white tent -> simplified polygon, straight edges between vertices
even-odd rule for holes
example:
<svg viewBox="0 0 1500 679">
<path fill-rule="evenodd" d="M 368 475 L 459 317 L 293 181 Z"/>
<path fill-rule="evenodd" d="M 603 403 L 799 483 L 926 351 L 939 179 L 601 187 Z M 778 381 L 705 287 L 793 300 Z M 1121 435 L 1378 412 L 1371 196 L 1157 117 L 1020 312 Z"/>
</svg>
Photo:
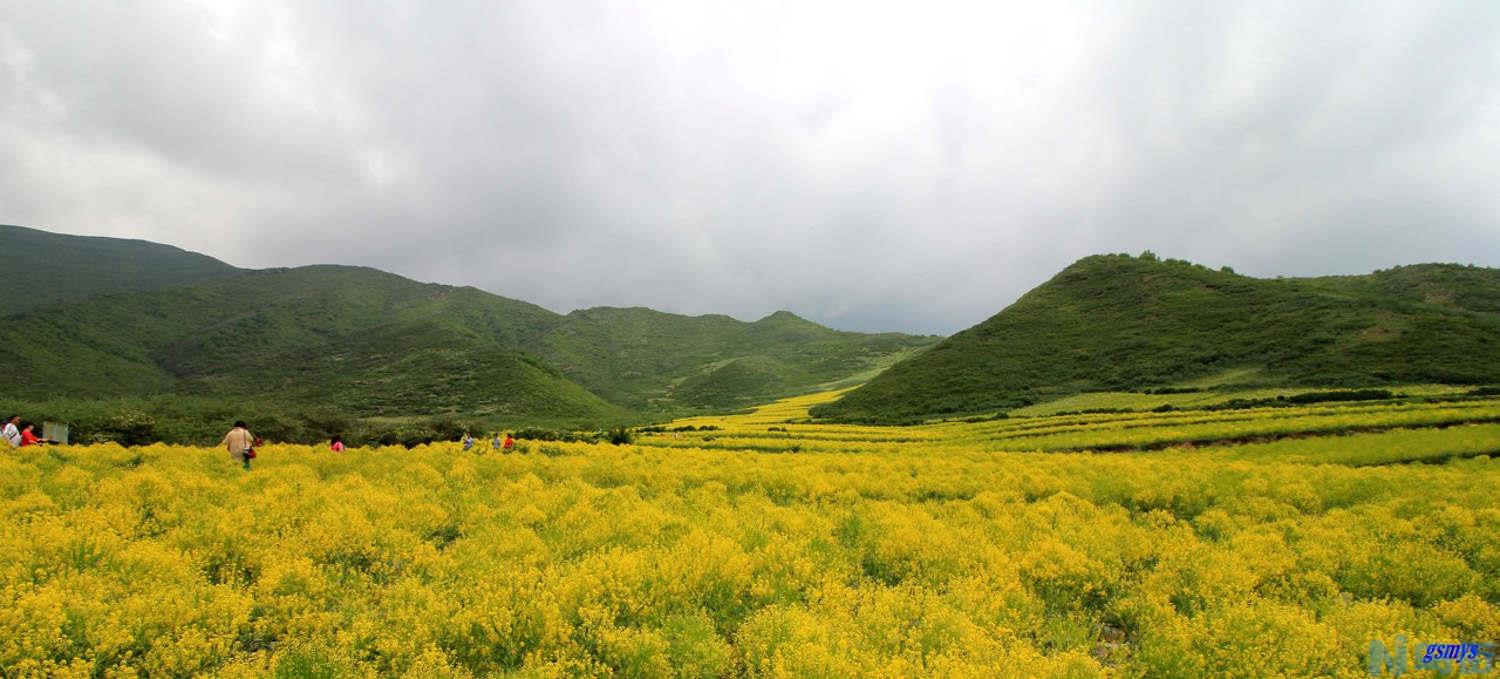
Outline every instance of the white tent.
<svg viewBox="0 0 1500 679">
<path fill-rule="evenodd" d="M 42 425 L 42 438 L 61 444 L 65 444 L 69 443 L 69 428 L 66 424 L 51 422 L 44 422 Z"/>
</svg>

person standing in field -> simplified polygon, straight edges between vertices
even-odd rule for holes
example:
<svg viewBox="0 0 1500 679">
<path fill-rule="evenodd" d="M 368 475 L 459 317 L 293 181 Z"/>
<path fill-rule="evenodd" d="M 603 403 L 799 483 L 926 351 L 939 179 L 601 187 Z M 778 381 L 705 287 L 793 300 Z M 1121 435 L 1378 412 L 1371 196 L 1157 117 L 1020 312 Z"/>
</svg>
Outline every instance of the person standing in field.
<svg viewBox="0 0 1500 679">
<path fill-rule="evenodd" d="M 515 441 L 509 433 L 506 433 L 502 448 L 503 452 L 510 452 L 514 450 L 515 445 Z"/>
<path fill-rule="evenodd" d="M 492 450 L 497 452 L 501 450 L 502 442 L 499 433 L 495 433 L 491 441 L 491 446 Z"/>
<path fill-rule="evenodd" d="M 330 450 L 333 452 L 344 452 L 345 449 L 345 445 L 340 434 L 332 437 L 330 445 Z"/>
<path fill-rule="evenodd" d="M 20 432 L 21 438 L 21 446 L 27 446 L 36 445 L 40 443 L 52 443 L 52 441 L 43 439 L 36 435 L 33 423 L 26 423 Z"/>
<path fill-rule="evenodd" d="M 12 448 L 20 447 L 22 439 L 19 427 L 20 415 L 14 415 L 6 421 L 3 430 L 3 436 Z"/>
<path fill-rule="evenodd" d="M 228 451 L 231 460 L 242 462 L 244 469 L 248 471 L 250 467 L 250 461 L 254 455 L 254 446 L 255 440 L 244 421 L 236 421 L 233 428 L 225 436 L 222 443 Z"/>
<path fill-rule="evenodd" d="M 475 444 L 476 440 L 468 431 L 463 434 L 462 440 L 463 450 L 468 452 Z"/>
</svg>

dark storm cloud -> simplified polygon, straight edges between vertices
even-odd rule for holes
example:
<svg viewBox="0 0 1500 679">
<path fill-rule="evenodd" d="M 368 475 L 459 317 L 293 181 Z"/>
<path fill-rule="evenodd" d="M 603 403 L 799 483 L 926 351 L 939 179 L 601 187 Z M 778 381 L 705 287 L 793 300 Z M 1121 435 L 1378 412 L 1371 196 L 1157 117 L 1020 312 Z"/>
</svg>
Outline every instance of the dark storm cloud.
<svg viewBox="0 0 1500 679">
<path fill-rule="evenodd" d="M 473 285 L 561 310 L 607 303 L 753 318 L 783 307 L 842 328 L 951 332 L 983 319 L 1073 260 L 1089 253 L 1150 250 L 1261 275 L 1350 273 L 1407 262 L 1438 260 L 1500 265 L 1500 155 L 1500 6 L 1489 3 L 1156 3 L 1001 7 L 992 3 L 355 3 L 49 3 L 11 4 L 0 14 L 0 222 L 170 242 L 252 267 L 335 261 L 371 265 L 427 280 Z"/>
</svg>

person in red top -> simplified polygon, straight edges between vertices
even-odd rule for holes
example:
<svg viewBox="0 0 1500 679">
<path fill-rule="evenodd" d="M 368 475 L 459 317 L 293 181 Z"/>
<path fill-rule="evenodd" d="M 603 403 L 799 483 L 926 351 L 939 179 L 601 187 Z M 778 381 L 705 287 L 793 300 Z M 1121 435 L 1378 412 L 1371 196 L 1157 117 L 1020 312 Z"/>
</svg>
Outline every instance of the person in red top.
<svg viewBox="0 0 1500 679">
<path fill-rule="evenodd" d="M 21 432 L 21 446 L 26 446 L 35 445 L 39 443 L 46 442 L 38 437 L 34 432 L 34 425 L 28 422 L 23 428 Z"/>
<path fill-rule="evenodd" d="M 515 441 L 509 433 L 507 433 L 502 446 L 502 450 L 505 452 L 509 452 L 513 450 L 515 445 Z"/>
<path fill-rule="evenodd" d="M 343 452 L 345 449 L 345 444 L 343 443 L 341 435 L 336 435 L 332 437 L 330 448 L 331 452 Z"/>
</svg>

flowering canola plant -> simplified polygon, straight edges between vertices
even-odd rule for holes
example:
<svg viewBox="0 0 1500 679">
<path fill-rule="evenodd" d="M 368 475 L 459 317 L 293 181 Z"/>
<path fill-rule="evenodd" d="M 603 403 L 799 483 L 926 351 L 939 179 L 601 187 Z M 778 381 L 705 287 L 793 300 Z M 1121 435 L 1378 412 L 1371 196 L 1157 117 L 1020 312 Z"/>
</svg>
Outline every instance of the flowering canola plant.
<svg viewBox="0 0 1500 679">
<path fill-rule="evenodd" d="M 1500 640 L 1500 510 L 1495 504 L 1500 438 L 1481 416 L 1454 424 L 1455 414 L 1497 406 L 1288 409 L 1184 425 L 1182 415 L 1080 416 L 890 428 L 806 423 L 806 408 L 830 396 L 814 394 L 735 416 L 678 421 L 629 445 L 523 442 L 526 454 L 465 453 L 458 444 L 329 452 L 319 447 L 268 445 L 247 474 L 217 449 L 168 446 L 33 447 L 0 454 L 0 664 L 6 676 L 239 676 L 1036 677 L 1365 676 L 1371 639 L 1415 638 L 1457 642 Z M 1220 426 L 1225 440 L 1202 448 L 1089 453 L 1088 436 L 1111 442 L 1153 431 L 1152 417 L 1163 418 L 1153 441 L 1179 442 L 1187 427 Z M 1083 452 L 1006 452 L 1001 425 L 1075 437 Z M 1294 431 L 1289 439 L 1240 441 L 1246 432 Z M 1362 432 L 1346 437 L 1326 427 L 1341 417 Z M 1402 464 L 1402 444 L 1433 464 Z"/>
</svg>

